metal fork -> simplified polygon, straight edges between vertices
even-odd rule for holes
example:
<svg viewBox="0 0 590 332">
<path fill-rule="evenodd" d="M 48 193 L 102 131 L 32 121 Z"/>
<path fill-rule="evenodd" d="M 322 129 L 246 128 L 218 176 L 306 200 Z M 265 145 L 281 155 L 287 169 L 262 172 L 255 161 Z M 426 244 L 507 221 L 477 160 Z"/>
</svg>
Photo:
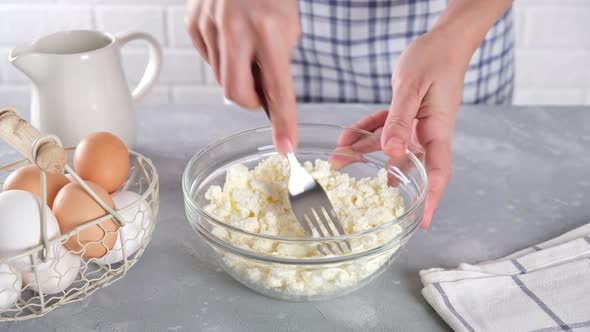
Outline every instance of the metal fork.
<svg viewBox="0 0 590 332">
<path fill-rule="evenodd" d="M 346 234 L 325 190 L 301 165 L 293 152 L 288 152 L 287 159 L 289 164 L 290 172 L 288 183 L 288 191 L 290 204 L 296 218 L 304 230 L 305 234 L 309 237 L 323 237 L 341 235 Z M 263 88 L 262 81 L 262 77 L 259 65 L 253 64 L 252 69 L 256 91 L 258 95 L 262 106 L 269 120 L 271 120 L 268 104 Z M 336 251 L 330 243 L 323 243 L 323 246 L 319 244 L 317 246 L 318 251 L 323 255 L 327 255 L 324 246 L 331 254 L 337 255 Z M 334 243 L 339 252 L 345 254 L 351 251 L 351 246 L 349 240 L 344 240 L 345 247 L 343 247 L 339 241 Z"/>
</svg>

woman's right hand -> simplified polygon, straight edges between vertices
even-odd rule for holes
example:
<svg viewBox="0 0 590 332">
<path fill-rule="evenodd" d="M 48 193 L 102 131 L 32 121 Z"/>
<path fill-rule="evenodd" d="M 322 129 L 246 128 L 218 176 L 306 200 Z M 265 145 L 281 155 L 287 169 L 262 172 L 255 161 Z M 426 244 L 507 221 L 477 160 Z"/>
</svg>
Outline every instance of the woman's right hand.
<svg viewBox="0 0 590 332">
<path fill-rule="evenodd" d="M 297 145 L 296 104 L 290 66 L 291 54 L 297 43 L 300 33 L 297 0 L 189 0 L 187 6 L 186 27 L 194 46 L 203 58 L 211 67 L 216 79 L 223 87 L 225 97 L 245 108 L 258 108 L 260 103 L 255 90 L 251 69 L 252 63 L 258 63 L 262 73 L 262 84 L 265 88 L 265 94 L 272 117 L 273 139 L 276 147 L 282 154 L 291 150 Z"/>
</svg>

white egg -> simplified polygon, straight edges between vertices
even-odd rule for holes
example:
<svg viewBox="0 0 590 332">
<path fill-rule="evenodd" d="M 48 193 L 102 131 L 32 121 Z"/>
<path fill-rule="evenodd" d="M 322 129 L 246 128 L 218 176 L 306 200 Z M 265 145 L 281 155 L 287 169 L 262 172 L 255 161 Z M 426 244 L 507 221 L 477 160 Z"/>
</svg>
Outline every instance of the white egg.
<svg viewBox="0 0 590 332">
<path fill-rule="evenodd" d="M 37 246 L 42 243 L 41 238 L 41 202 L 35 195 L 29 192 L 18 190 L 11 190 L 0 193 L 0 232 L 0 257 L 12 257 Z M 51 210 L 43 204 L 46 212 L 46 219 L 47 223 L 46 233 L 50 241 L 60 237 L 60 229 L 55 217 Z M 8 262 L 19 271 L 32 271 L 33 257 L 35 253 Z M 55 246 L 48 251 L 48 260 L 44 263 L 38 263 L 38 268 L 42 270 L 46 268 L 55 261 L 55 255 L 57 251 L 57 246 Z"/>
<path fill-rule="evenodd" d="M 22 281 L 20 273 L 14 268 L 7 264 L 0 264 L 0 310 L 5 310 L 13 306 L 16 302 L 20 296 L 22 285 Z"/>
<path fill-rule="evenodd" d="M 47 269 L 37 273 L 39 279 L 37 280 L 34 272 L 24 272 L 22 276 L 24 284 L 29 286 L 30 289 L 38 293 L 40 289 L 45 296 L 62 292 L 68 288 L 76 279 L 80 270 L 81 257 L 68 251 L 65 247 L 61 246 L 55 263 Z"/>
<path fill-rule="evenodd" d="M 150 208 L 146 201 L 136 193 L 128 191 L 117 192 L 111 195 L 116 208 L 126 223 L 119 231 L 119 236 L 115 245 L 105 256 L 94 261 L 99 264 L 104 265 L 117 263 L 123 261 L 126 256 L 129 257 L 138 251 L 149 227 L 152 222 L 152 216 Z M 125 256 L 123 251 L 123 247 L 125 248 Z M 124 240 L 124 247 L 121 241 Z"/>
</svg>

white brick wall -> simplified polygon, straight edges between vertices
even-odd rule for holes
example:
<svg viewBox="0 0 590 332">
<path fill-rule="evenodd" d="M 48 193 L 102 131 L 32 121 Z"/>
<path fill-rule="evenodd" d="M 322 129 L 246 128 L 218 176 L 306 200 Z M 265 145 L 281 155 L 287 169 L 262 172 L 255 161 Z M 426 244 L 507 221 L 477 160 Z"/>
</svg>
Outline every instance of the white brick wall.
<svg viewBox="0 0 590 332">
<path fill-rule="evenodd" d="M 164 60 L 160 79 L 156 86 L 143 102 L 147 104 L 187 103 L 192 104 L 223 103 L 221 89 L 210 79 L 203 62 L 193 49 L 184 28 L 184 16 L 185 0 L 0 0 L 0 104 L 11 104 L 23 109 L 28 108 L 29 98 L 29 79 L 7 61 L 8 54 L 14 46 L 29 43 L 40 36 L 59 30 L 82 28 L 99 29 L 114 33 L 133 30 L 140 30 L 148 32 L 155 36 L 164 47 Z M 125 46 L 122 51 L 125 71 L 131 87 L 139 81 L 147 62 L 147 51 L 140 41 Z"/>
<path fill-rule="evenodd" d="M 155 35 L 165 48 L 165 58 L 161 78 L 157 86 L 144 102 L 152 104 L 202 104 L 222 102 L 222 91 L 216 84 L 211 72 L 193 49 L 184 29 L 184 10 L 185 0 L 0 0 L 0 104 L 12 104 L 24 108 L 28 107 L 28 79 L 7 62 L 7 54 L 15 45 L 28 43 L 38 37 L 57 30 L 80 28 L 94 28 L 114 32 L 129 30 L 143 30 Z M 515 4 L 516 21 L 517 57 L 515 104 L 590 104 L 590 0 L 517 0 Z M 147 52 L 139 42 L 125 46 L 123 53 L 125 69 L 131 85 L 137 83 L 143 71 L 147 58 Z"/>
<path fill-rule="evenodd" d="M 590 105 L 590 0 L 517 0 L 515 6 L 516 18 L 516 75 L 514 104 L 566 104 L 570 105 L 583 104 Z"/>
</svg>

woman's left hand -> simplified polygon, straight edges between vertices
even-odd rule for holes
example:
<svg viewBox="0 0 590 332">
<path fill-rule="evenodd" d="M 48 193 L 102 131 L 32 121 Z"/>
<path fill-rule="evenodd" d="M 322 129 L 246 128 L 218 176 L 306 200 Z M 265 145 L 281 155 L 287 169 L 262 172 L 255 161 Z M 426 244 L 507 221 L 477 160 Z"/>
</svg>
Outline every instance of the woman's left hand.
<svg viewBox="0 0 590 332">
<path fill-rule="evenodd" d="M 407 47 L 396 64 L 392 79 L 393 98 L 390 109 L 369 115 L 359 120 L 353 127 L 381 134 L 380 149 L 393 158 L 402 157 L 408 149 L 424 153 L 425 165 L 429 180 L 423 220 L 420 227 L 428 227 L 451 175 L 451 141 L 456 117 L 462 94 L 463 81 L 471 53 L 453 45 L 452 38 L 439 29 L 420 36 Z M 339 140 L 339 145 L 344 147 L 358 144 L 359 137 L 351 131 L 346 131 Z"/>
</svg>

